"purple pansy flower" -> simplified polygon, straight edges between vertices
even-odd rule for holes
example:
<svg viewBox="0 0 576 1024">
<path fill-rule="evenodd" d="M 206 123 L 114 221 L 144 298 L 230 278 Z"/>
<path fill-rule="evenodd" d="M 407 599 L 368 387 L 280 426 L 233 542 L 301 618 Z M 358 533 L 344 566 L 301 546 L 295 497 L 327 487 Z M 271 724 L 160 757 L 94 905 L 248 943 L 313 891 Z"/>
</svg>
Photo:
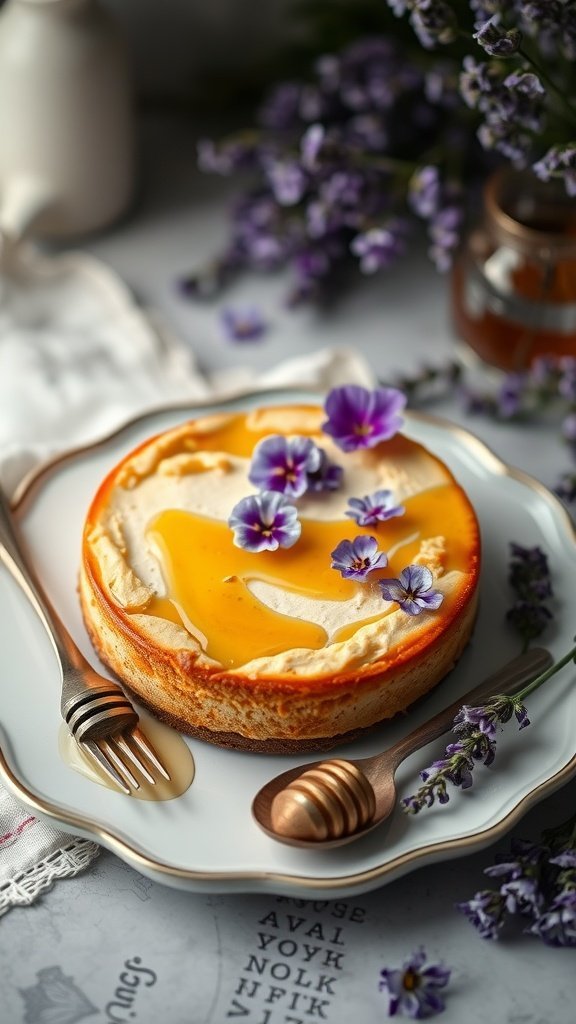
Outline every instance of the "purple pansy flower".
<svg viewBox="0 0 576 1024">
<path fill-rule="evenodd" d="M 263 491 L 271 491 L 280 492 L 291 498 L 296 498 L 305 493 L 309 485 L 309 474 L 317 473 L 321 469 L 322 461 L 322 451 L 310 438 L 302 436 L 287 438 L 281 435 L 272 435 L 259 442 L 254 451 L 248 477 L 251 483 Z"/>
<path fill-rule="evenodd" d="M 227 334 L 232 340 L 241 341 L 257 340 L 265 333 L 267 326 L 260 310 L 253 306 L 226 307 L 222 310 L 221 317 L 222 323 Z"/>
<path fill-rule="evenodd" d="M 274 551 L 280 547 L 291 548 L 299 538 L 301 533 L 301 525 L 298 519 L 297 509 L 280 493 L 273 491 L 266 491 L 260 494 L 249 496 L 242 499 L 235 505 L 228 520 L 229 525 L 234 533 L 234 544 L 251 552 Z"/>
<path fill-rule="evenodd" d="M 406 404 L 406 396 L 396 388 L 379 388 L 371 390 L 358 385 L 345 385 L 331 390 L 327 397 L 324 407 L 329 419 L 321 426 L 324 432 L 331 436 L 342 450 L 348 452 L 363 448 L 370 448 L 394 436 L 400 428 L 403 421 L 399 414 Z"/>
<path fill-rule="evenodd" d="M 331 554 L 332 560 L 332 568 L 337 569 L 344 578 L 353 579 L 362 581 L 366 579 L 367 575 L 375 569 L 384 568 L 387 564 L 387 558 L 385 554 L 378 550 L 378 540 L 372 536 L 360 536 L 351 540 L 342 540 Z"/>
<path fill-rule="evenodd" d="M 433 576 L 428 567 L 414 564 L 406 567 L 400 574 L 399 579 L 385 579 L 378 582 L 385 600 L 397 602 L 402 610 L 411 615 L 418 615 L 424 610 L 435 610 L 440 607 L 444 596 L 438 591 L 432 590 Z"/>
<path fill-rule="evenodd" d="M 404 1015 L 416 1019 L 421 1019 L 435 1015 L 443 1011 L 445 1006 L 444 1001 L 438 990 L 446 987 L 450 978 L 451 971 L 440 964 L 431 963 L 425 966 L 427 958 L 424 948 L 420 947 L 406 960 L 401 968 L 385 968 L 381 970 L 379 989 L 388 996 L 388 1016 Z"/>
<path fill-rule="evenodd" d="M 366 495 L 362 498 L 351 498 L 347 501 L 350 508 L 345 514 L 356 522 L 360 526 L 366 526 L 374 524 L 380 521 L 385 521 L 393 517 L 404 515 L 405 510 L 404 506 L 393 504 L 393 495 L 391 490 L 380 490 L 370 495 Z"/>
</svg>

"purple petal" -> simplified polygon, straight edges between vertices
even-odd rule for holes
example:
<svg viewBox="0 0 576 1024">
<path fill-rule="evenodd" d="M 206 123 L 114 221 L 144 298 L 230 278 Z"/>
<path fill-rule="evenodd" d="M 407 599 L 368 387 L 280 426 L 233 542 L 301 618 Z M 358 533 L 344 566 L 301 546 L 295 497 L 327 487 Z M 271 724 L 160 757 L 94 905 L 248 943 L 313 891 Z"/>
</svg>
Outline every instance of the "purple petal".
<svg viewBox="0 0 576 1024">
<path fill-rule="evenodd" d="M 388 440 L 396 434 L 403 422 L 398 413 L 405 407 L 406 399 L 402 392 L 392 388 L 382 388 L 372 391 L 357 385 L 350 385 L 332 389 L 326 398 L 325 409 L 329 419 L 323 424 L 322 429 L 333 438 L 342 450 L 347 451 L 373 447 L 384 440 Z"/>
<path fill-rule="evenodd" d="M 443 596 L 440 592 L 432 590 L 433 577 L 431 572 L 427 567 L 414 564 L 406 567 L 400 574 L 399 579 L 386 579 L 378 581 L 384 600 L 396 601 L 404 612 L 411 615 L 419 615 L 424 610 L 435 610 L 442 604 Z"/>
<path fill-rule="evenodd" d="M 295 499 L 305 493 L 308 487 L 308 474 L 317 471 L 321 466 L 322 452 L 309 437 L 301 437 L 287 438 L 282 435 L 272 435 L 259 442 L 254 451 L 248 476 L 250 481 L 261 490 L 277 491 Z"/>
<path fill-rule="evenodd" d="M 343 577 L 358 580 L 364 580 L 368 574 L 375 569 L 384 568 L 387 563 L 387 556 L 378 550 L 378 542 L 376 538 L 362 535 L 352 540 L 342 540 L 332 554 L 332 568 L 340 571 Z"/>
<path fill-rule="evenodd" d="M 236 546 L 255 553 L 266 550 L 273 551 L 280 547 L 287 548 L 293 546 L 300 537 L 301 529 L 297 509 L 280 493 L 268 491 L 261 494 L 249 496 L 240 500 L 234 507 L 227 522 L 234 533 L 234 542 Z"/>
<path fill-rule="evenodd" d="M 428 567 L 413 564 L 406 567 L 400 574 L 400 581 L 407 591 L 418 594 L 429 589 L 432 585 L 433 581 L 432 573 Z"/>
<path fill-rule="evenodd" d="M 415 601 L 424 609 L 435 610 L 439 608 L 442 603 L 444 598 L 443 594 L 438 591 L 430 591 L 429 593 L 419 594 Z"/>
<path fill-rule="evenodd" d="M 390 578 L 379 580 L 379 585 L 384 599 L 393 602 L 400 602 L 405 599 L 406 593 L 404 588 L 398 579 Z"/>
<path fill-rule="evenodd" d="M 392 504 L 392 492 L 388 490 L 380 490 L 371 495 L 366 495 L 361 499 L 353 497 L 348 500 L 349 509 L 345 514 L 354 520 L 360 526 L 372 525 L 380 521 L 386 521 L 393 517 L 403 515 L 406 509 L 402 506 Z"/>
<path fill-rule="evenodd" d="M 437 1014 L 444 1009 L 444 1001 L 436 990 L 446 987 L 449 981 L 451 972 L 440 964 L 425 965 L 427 959 L 425 951 L 422 946 L 411 955 L 404 963 L 402 969 L 385 968 L 381 971 L 379 988 L 388 996 L 388 1016 L 394 1016 L 397 1012 L 415 1019 L 420 1019 Z"/>
</svg>

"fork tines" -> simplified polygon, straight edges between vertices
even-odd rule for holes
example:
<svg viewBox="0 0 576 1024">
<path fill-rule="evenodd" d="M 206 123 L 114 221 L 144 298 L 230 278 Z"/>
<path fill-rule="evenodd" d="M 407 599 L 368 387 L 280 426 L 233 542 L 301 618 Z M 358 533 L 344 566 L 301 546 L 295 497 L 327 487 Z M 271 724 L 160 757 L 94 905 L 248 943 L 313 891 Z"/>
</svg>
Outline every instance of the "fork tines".
<svg viewBox="0 0 576 1024">
<path fill-rule="evenodd" d="M 89 758 L 93 758 L 111 781 L 128 795 L 142 787 L 138 775 L 146 782 L 152 785 L 156 785 L 156 779 L 146 762 L 155 769 L 169 782 L 170 776 L 154 749 L 138 727 L 127 731 L 118 733 L 105 739 L 79 741 L 79 746 Z"/>
</svg>

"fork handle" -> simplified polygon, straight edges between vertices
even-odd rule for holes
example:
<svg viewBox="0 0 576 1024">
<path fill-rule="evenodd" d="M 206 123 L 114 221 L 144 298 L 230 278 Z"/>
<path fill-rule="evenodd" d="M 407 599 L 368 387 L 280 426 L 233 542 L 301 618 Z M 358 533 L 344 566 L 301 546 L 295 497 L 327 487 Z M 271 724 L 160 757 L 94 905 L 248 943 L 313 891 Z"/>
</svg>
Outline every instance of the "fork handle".
<svg viewBox="0 0 576 1024">
<path fill-rule="evenodd" d="M 43 591 L 39 582 L 28 565 L 14 525 L 14 520 L 8 499 L 0 486 L 0 559 L 27 596 L 43 624 L 55 650 L 63 675 L 68 671 L 84 670 L 88 663 L 73 641 L 56 612 Z"/>
<path fill-rule="evenodd" d="M 549 651 L 543 648 L 530 648 L 503 666 L 479 685 L 463 695 L 428 721 L 415 729 L 382 755 L 396 769 L 405 758 L 449 730 L 456 715 L 464 704 L 474 706 L 497 694 L 512 694 L 521 686 L 529 682 L 551 665 L 553 658 Z M 376 762 L 378 755 L 374 758 Z"/>
</svg>

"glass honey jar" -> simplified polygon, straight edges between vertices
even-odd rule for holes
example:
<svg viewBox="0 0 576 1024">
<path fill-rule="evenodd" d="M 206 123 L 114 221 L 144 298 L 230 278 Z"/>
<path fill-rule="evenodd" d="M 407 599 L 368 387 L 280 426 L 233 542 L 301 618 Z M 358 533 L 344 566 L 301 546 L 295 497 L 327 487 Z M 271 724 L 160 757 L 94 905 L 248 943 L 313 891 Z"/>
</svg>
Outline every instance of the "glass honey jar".
<svg viewBox="0 0 576 1024">
<path fill-rule="evenodd" d="M 506 168 L 494 173 L 484 188 L 482 221 L 470 231 L 452 271 L 452 313 L 461 356 L 464 362 L 479 362 L 509 372 L 526 370 L 539 357 L 576 356 L 576 200 L 568 196 L 562 182 L 544 183 L 528 172 Z"/>
</svg>

